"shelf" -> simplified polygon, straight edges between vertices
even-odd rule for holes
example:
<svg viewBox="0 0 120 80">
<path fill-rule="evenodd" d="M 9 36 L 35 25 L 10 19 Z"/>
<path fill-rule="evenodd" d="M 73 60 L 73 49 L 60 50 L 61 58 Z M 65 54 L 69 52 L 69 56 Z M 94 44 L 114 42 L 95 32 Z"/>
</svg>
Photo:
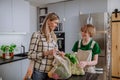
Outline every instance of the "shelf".
<svg viewBox="0 0 120 80">
<path fill-rule="evenodd" d="M 28 33 L 25 32 L 0 32 L 0 35 L 24 35 Z"/>
<path fill-rule="evenodd" d="M 64 33 L 66 32 L 60 31 L 53 31 L 56 33 Z"/>
<path fill-rule="evenodd" d="M 48 12 L 48 11 L 47 7 L 41 7 L 43 8 L 37 7 L 37 29 L 38 31 L 41 27 L 46 16 Z"/>
<path fill-rule="evenodd" d="M 41 14 L 38 16 L 42 17 L 48 15 L 46 14 L 42 14 L 41 16 Z"/>
<path fill-rule="evenodd" d="M 59 40 L 64 40 L 64 38 L 56 38 Z"/>
</svg>

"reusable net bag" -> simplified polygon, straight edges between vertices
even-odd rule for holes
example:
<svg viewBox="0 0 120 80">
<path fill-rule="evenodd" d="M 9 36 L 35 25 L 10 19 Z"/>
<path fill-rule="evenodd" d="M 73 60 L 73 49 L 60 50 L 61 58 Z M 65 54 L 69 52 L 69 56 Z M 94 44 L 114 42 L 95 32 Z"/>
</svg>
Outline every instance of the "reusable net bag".
<svg viewBox="0 0 120 80">
<path fill-rule="evenodd" d="M 71 75 L 71 65 L 70 61 L 67 57 L 63 57 L 59 55 L 54 55 L 54 60 L 52 64 L 53 64 L 53 68 L 48 72 L 48 76 L 51 78 L 56 79 L 66 79 L 70 77 Z"/>
</svg>

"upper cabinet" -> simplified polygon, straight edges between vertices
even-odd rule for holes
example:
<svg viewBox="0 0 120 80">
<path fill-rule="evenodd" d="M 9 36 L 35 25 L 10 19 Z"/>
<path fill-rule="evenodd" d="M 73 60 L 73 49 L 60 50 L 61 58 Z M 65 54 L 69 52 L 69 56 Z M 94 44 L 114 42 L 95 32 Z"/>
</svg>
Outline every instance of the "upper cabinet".
<svg viewBox="0 0 120 80">
<path fill-rule="evenodd" d="M 48 12 L 53 12 L 57 13 L 57 14 L 60 18 L 60 24 L 57 26 L 60 27 L 61 25 L 62 29 L 61 31 L 66 31 L 64 30 L 65 20 L 65 3 L 63 2 L 59 3 L 57 3 L 50 5 L 52 4 L 48 4 L 47 6 L 48 8 Z"/>
<path fill-rule="evenodd" d="M 12 4 L 11 0 L 0 0 L 0 32 L 7 31 L 12 31 L 11 26 L 12 28 Z"/>
<path fill-rule="evenodd" d="M 13 27 L 14 31 L 23 32 L 29 32 L 29 18 L 30 14 L 29 9 L 29 3 L 27 1 L 21 0 L 13 0 Z"/>
<path fill-rule="evenodd" d="M 0 32 L 29 32 L 29 25 L 30 27 L 29 22 L 30 24 L 29 19 L 30 15 L 29 8 L 29 3 L 27 1 L 21 0 L 0 0 Z"/>
</svg>

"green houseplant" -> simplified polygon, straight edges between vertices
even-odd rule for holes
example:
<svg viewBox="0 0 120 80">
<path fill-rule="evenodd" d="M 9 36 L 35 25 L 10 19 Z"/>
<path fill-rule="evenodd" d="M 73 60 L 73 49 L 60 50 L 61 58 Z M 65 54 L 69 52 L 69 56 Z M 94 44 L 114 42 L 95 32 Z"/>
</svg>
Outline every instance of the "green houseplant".
<svg viewBox="0 0 120 80">
<path fill-rule="evenodd" d="M 2 45 L 0 48 L 2 52 L 2 58 L 4 59 L 8 58 L 6 59 L 13 58 L 14 54 L 14 51 L 16 47 L 16 44 L 12 44 L 8 45 Z"/>
<path fill-rule="evenodd" d="M 6 52 L 7 54 L 9 50 L 9 46 L 7 45 L 2 45 L 0 48 L 2 52 L 2 58 L 4 58 L 5 60 L 6 56 Z"/>
<path fill-rule="evenodd" d="M 12 59 L 14 55 L 14 51 L 16 47 L 16 44 L 10 44 L 9 49 L 9 54 Z"/>
</svg>

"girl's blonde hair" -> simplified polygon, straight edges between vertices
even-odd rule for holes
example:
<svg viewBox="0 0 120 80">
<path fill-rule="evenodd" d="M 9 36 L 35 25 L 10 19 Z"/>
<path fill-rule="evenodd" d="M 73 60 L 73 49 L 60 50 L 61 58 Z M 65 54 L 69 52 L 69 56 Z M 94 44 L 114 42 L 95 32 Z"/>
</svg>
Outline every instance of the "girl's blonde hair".
<svg viewBox="0 0 120 80">
<path fill-rule="evenodd" d="M 41 29 L 42 30 L 42 34 L 43 32 L 46 38 L 48 43 L 50 40 L 50 34 L 51 34 L 53 39 L 56 41 L 57 41 L 56 35 L 55 35 L 54 31 L 50 32 L 49 33 L 50 29 L 48 25 L 48 20 L 52 21 L 57 20 L 59 20 L 59 16 L 55 13 L 49 13 L 46 17 L 44 21 Z"/>
<path fill-rule="evenodd" d="M 82 28 L 81 26 L 81 31 L 86 33 L 87 31 L 90 35 L 90 37 L 93 37 L 95 35 L 96 31 L 95 27 L 91 24 L 88 24 L 84 25 Z"/>
</svg>

